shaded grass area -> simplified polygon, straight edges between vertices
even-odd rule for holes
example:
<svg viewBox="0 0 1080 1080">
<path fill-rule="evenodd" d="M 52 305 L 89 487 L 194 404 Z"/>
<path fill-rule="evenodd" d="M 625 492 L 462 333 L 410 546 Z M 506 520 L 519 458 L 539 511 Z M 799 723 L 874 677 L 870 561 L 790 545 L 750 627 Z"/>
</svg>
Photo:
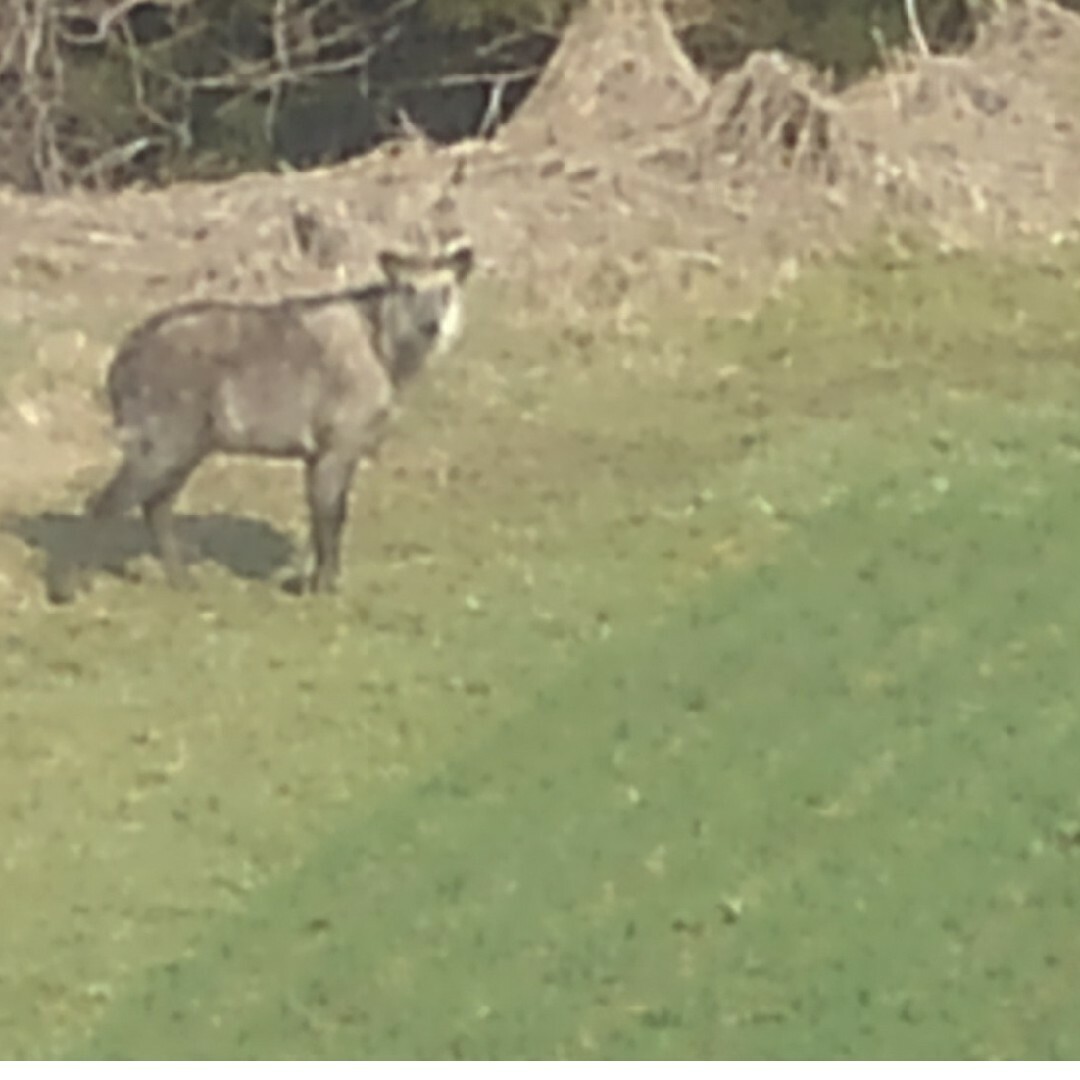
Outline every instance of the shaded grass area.
<svg viewBox="0 0 1080 1080">
<path fill-rule="evenodd" d="M 20 506 L 7 540 L 22 545 L 25 602 L 0 614 L 0 1048 L 16 1056 L 576 1055 L 1069 1055 L 1071 1040 L 1076 794 L 1069 611 L 1074 610 L 1076 489 L 1076 252 L 1062 249 L 988 260 L 928 257 L 894 241 L 816 272 L 747 323 L 669 307 L 607 339 L 592 327 L 534 327 L 502 298 L 482 296 L 463 358 L 420 386 L 381 464 L 358 483 L 346 594 L 326 603 L 295 602 L 257 575 L 245 580 L 214 523 L 266 522 L 275 552 L 301 531 L 298 476 L 269 466 L 211 466 L 192 485 L 190 535 L 206 549 L 195 596 L 108 576 L 75 608 L 47 611 L 36 589 L 42 550 L 72 531 L 45 501 Z"/>
</svg>

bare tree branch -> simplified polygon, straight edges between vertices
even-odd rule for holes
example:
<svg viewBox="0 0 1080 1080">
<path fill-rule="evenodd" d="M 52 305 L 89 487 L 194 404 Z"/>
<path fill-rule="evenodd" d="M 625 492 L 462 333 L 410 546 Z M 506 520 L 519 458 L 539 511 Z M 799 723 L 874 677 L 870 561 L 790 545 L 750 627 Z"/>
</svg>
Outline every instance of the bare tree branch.
<svg viewBox="0 0 1080 1080">
<path fill-rule="evenodd" d="M 916 0 L 904 0 L 905 13 L 910 33 L 918 51 L 923 56 L 929 56 L 931 51 L 921 25 L 918 13 Z"/>
<path fill-rule="evenodd" d="M 235 152 L 237 167 L 261 151 L 246 140 L 254 119 L 254 132 L 270 149 L 277 144 L 291 96 L 300 86 L 318 95 L 323 82 L 330 97 L 342 94 L 342 76 L 348 76 L 363 116 L 353 129 L 361 139 L 378 140 L 408 93 L 420 96 L 408 105 L 419 118 L 439 107 L 440 91 L 476 88 L 483 93 L 479 131 L 487 136 L 503 122 L 513 88 L 536 77 L 539 66 L 498 71 L 503 56 L 530 57 L 547 30 L 512 30 L 477 42 L 470 28 L 457 44 L 450 29 L 451 50 L 436 54 L 437 73 L 417 69 L 406 56 L 402 69 L 388 63 L 424 24 L 411 18 L 424 0 L 401 0 L 365 5 L 353 0 L 259 0 L 236 6 L 236 23 L 223 24 L 217 0 L 0 0 L 0 179 L 44 191 L 59 191 L 72 184 L 116 185 L 169 168 L 172 162 L 198 167 L 199 155 L 227 163 Z M 329 126 L 353 123 L 338 116 L 327 125 L 326 140 L 341 139 Z M 469 58 L 454 71 L 453 62 L 465 42 Z M 354 145 L 355 133 L 343 136 Z"/>
<path fill-rule="evenodd" d="M 31 117 L 30 143 L 32 164 L 37 182 L 49 194 L 63 189 L 62 165 L 53 124 L 53 105 L 62 77 L 61 61 L 56 49 L 49 0 L 17 0 L 17 28 L 22 40 L 21 89 Z"/>
<path fill-rule="evenodd" d="M 96 44 L 104 41 L 115 23 L 124 21 L 129 12 L 145 0 L 123 0 L 121 2 L 100 12 L 96 16 L 87 10 L 87 4 L 79 5 L 63 9 L 59 14 L 65 19 L 80 19 L 94 22 L 96 28 L 92 34 L 79 34 L 67 32 L 63 35 L 67 40 L 75 44 L 86 45 Z"/>
</svg>

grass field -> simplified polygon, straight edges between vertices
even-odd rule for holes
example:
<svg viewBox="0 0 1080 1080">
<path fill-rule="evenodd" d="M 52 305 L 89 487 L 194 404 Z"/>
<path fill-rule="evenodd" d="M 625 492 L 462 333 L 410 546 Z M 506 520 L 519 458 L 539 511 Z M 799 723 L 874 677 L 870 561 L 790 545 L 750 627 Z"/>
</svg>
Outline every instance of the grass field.
<svg viewBox="0 0 1080 1080">
<path fill-rule="evenodd" d="M 1080 394 L 1079 252 L 1064 247 L 975 260 L 879 246 L 813 273 L 751 320 L 727 321 L 667 304 L 613 338 L 507 316 L 505 299 L 479 290 L 471 333 L 453 363 L 418 387 L 381 462 L 358 482 L 342 596 L 300 602 L 272 583 L 302 531 L 299 479 L 289 468 L 235 463 L 206 469 L 185 499 L 187 536 L 208 551 L 194 594 L 172 594 L 144 558 L 135 524 L 116 535 L 140 582 L 102 573 L 77 605 L 52 611 L 39 599 L 42 550 L 78 543 L 77 492 L 9 512 L 4 541 L 26 599 L 0 616 L 0 1055 L 123 1057 L 1078 1057 L 1080 793 L 1075 614 L 1080 608 L 1080 436 L 1073 403 Z"/>
</svg>

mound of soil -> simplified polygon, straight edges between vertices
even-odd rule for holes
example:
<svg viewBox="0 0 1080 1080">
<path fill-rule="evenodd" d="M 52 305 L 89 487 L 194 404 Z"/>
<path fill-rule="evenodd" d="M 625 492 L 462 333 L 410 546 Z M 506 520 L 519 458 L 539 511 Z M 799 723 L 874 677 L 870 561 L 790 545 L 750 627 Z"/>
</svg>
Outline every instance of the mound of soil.
<svg viewBox="0 0 1080 1080">
<path fill-rule="evenodd" d="M 875 144 L 853 132 L 840 102 L 829 94 L 813 68 L 777 52 L 752 54 L 741 68 L 720 80 L 696 119 L 661 147 L 648 150 L 639 158 L 644 165 L 683 172 L 683 180 L 753 190 L 768 198 L 777 182 L 786 186 L 792 178 L 807 191 L 834 189 L 870 181 L 874 173 Z"/>
<path fill-rule="evenodd" d="M 659 5 L 649 0 L 596 0 L 582 9 L 571 23 L 539 81 L 501 136 L 509 144 L 522 148 L 538 141 L 550 145 L 579 145 L 598 140 L 602 143 L 626 140 L 659 127 L 681 121 L 696 110 L 708 95 L 708 83 L 687 59 Z"/>
<path fill-rule="evenodd" d="M 1067 111 L 1080 100 L 1080 81 L 1076 77 L 1076 62 L 1080 52 L 1080 17 L 1046 0 L 1028 0 L 1023 3 L 1011 4 L 995 17 L 983 24 L 969 55 L 993 69 L 1033 78 L 1051 91 L 1055 98 L 1064 103 Z"/>
<path fill-rule="evenodd" d="M 1080 65 L 1080 19 L 1043 0 L 1012 7 L 985 28 L 968 56 L 916 59 L 836 95 L 807 67 L 777 53 L 758 54 L 710 87 L 682 52 L 656 0 L 593 0 L 574 21 L 533 94 L 498 137 L 438 150 L 420 138 L 406 139 L 338 168 L 284 176 L 254 175 L 219 184 L 179 185 L 168 191 L 38 200 L 9 193 L 0 198 L 0 224 L 8 241 L 0 259 L 10 286 L 36 282 L 55 304 L 54 282 L 115 277 L 145 294 L 148 306 L 179 293 L 260 293 L 327 284 L 365 274 L 376 249 L 437 216 L 437 229 L 473 233 L 489 271 L 515 279 L 590 274 L 589 262 L 626 259 L 644 264 L 672 249 L 709 253 L 738 275 L 852 238 L 877 214 L 915 214 L 925 224 L 951 234 L 1000 236 L 1005 229 L 1059 230 L 1070 224 L 1080 169 L 1080 140 L 1059 94 L 1075 91 L 1073 74 Z"/>
</svg>

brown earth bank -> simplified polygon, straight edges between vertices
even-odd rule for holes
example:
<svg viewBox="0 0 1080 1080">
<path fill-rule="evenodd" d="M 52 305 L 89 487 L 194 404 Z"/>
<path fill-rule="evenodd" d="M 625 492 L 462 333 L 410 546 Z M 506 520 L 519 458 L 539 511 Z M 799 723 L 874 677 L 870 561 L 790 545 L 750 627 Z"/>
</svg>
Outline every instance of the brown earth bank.
<svg viewBox="0 0 1080 1080">
<path fill-rule="evenodd" d="M 882 72 L 837 94 L 817 72 L 779 53 L 758 54 L 711 86 L 682 53 L 657 4 L 599 0 L 574 21 L 529 100 L 493 138 L 439 149 L 417 138 L 385 145 L 371 155 L 335 168 L 301 173 L 247 175 L 222 183 L 179 185 L 167 190 L 37 197 L 0 189 L 0 326 L 34 357 L 0 396 L 0 501 L 64 481 L 101 446 L 103 412 L 92 391 L 122 324 L 157 306 L 191 296 L 271 296 L 365 278 L 378 246 L 444 226 L 469 232 L 478 247 L 483 275 L 518 291 L 529 314 L 579 321 L 627 318 L 651 288 L 689 294 L 724 312 L 745 304 L 796 276 L 804 263 L 850 246 L 878 225 L 928 232 L 949 249 L 1008 242 L 1027 236 L 1072 238 L 1080 223 L 1080 137 L 1075 122 L 1080 64 L 1080 17 L 1044 0 L 1009 5 L 963 56 L 894 55 Z"/>
</svg>

